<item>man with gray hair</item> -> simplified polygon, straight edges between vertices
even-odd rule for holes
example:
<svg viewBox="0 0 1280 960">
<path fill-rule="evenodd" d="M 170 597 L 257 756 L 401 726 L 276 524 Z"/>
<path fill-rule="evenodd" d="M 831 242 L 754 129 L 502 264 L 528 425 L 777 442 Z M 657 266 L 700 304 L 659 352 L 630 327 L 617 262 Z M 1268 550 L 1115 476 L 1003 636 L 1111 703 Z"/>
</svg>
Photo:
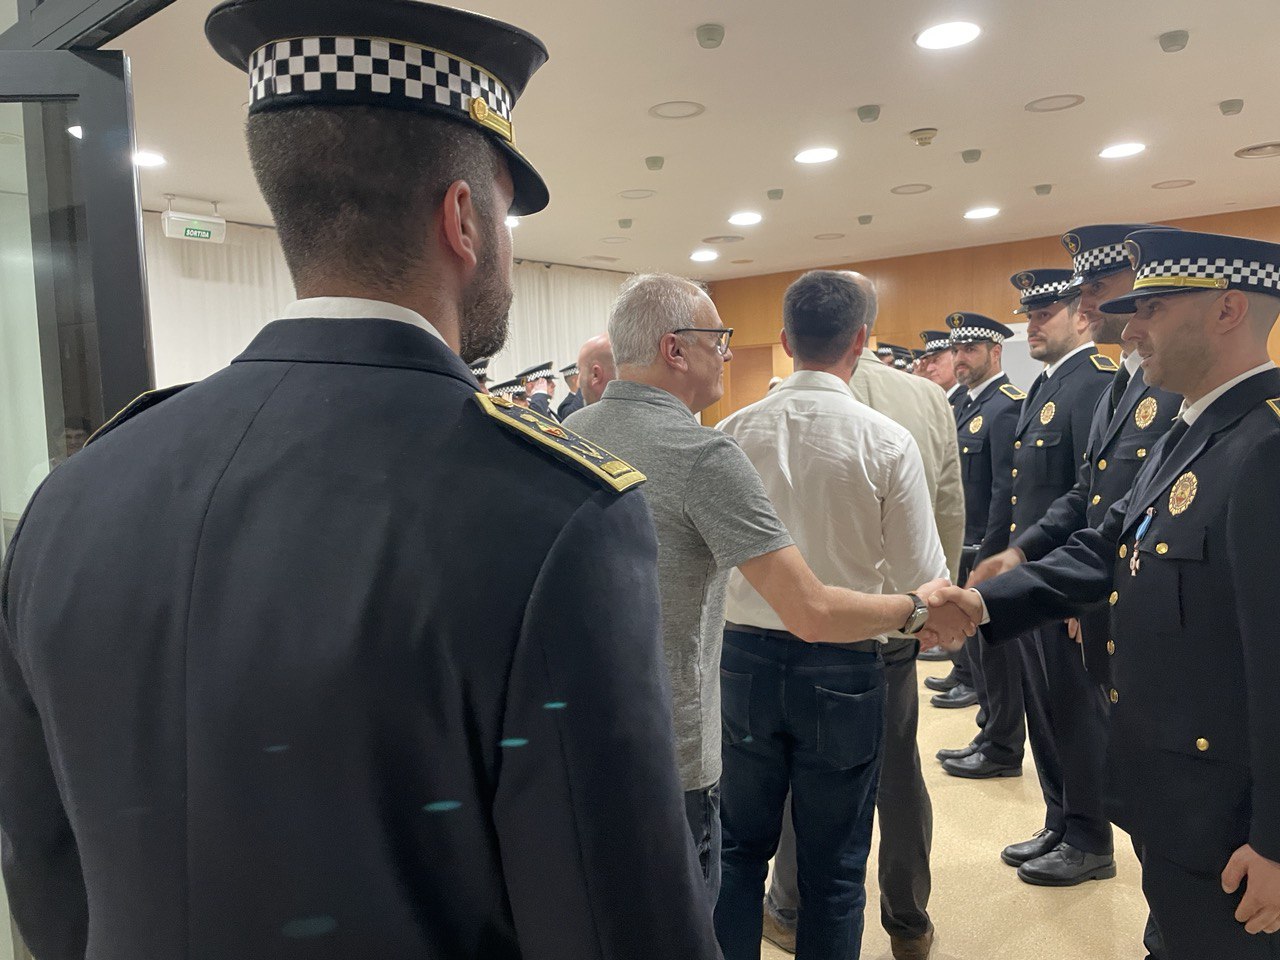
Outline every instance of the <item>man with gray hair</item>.
<svg viewBox="0 0 1280 960">
<path fill-rule="evenodd" d="M 831 646 L 800 643 L 744 577 L 730 575 L 722 675 L 724 687 L 724 882 L 716 913 L 717 936 L 728 960 L 758 956 L 763 879 L 784 827 L 784 798 L 791 792 L 793 885 L 798 879 L 800 908 L 796 941 L 801 957 L 856 958 L 861 940 L 865 873 L 883 755 L 886 803 L 908 862 L 897 867 L 898 906 L 893 953 L 912 946 L 911 956 L 926 956 L 932 931 L 924 906 L 928 889 L 927 830 L 928 810 L 915 740 L 914 687 L 915 641 L 878 636 L 867 642 Z M 878 594 L 948 573 L 934 519 L 925 464 L 911 431 L 857 399 L 849 381 L 855 378 L 877 302 L 873 286 L 861 275 L 823 270 L 808 272 L 789 287 L 784 298 L 782 344 L 797 368 L 771 395 L 727 418 L 719 428 L 736 439 L 763 479 L 766 491 L 817 576 L 825 583 Z M 940 389 L 875 364 L 876 373 L 936 393 L 944 429 L 952 422 Z M 892 691 L 885 647 L 874 641 L 893 642 Z M 922 871 L 915 862 L 916 845 L 924 845 Z M 923 872 L 923 897 L 914 891 Z"/>
<path fill-rule="evenodd" d="M 722 432 L 700 426 L 695 416 L 723 396 L 723 366 L 732 357 L 725 328 L 710 297 L 694 282 L 667 274 L 635 276 L 623 286 L 610 318 L 608 331 L 620 377 L 607 385 L 600 401 L 570 416 L 565 426 L 635 464 L 649 479 L 642 489 L 654 515 L 659 541 L 659 577 L 665 653 L 671 680 L 679 765 L 690 825 L 713 902 L 718 891 L 720 870 L 719 784 L 721 771 L 720 665 L 726 582 L 737 567 L 790 633 L 809 642 L 835 644 L 869 640 L 893 630 L 948 637 L 969 627 L 960 617 L 926 624 L 919 616 L 918 595 L 932 595 L 941 579 L 924 584 L 914 595 L 874 596 L 824 584 L 810 569 L 770 502 L 758 473 L 736 443 Z"/>
</svg>

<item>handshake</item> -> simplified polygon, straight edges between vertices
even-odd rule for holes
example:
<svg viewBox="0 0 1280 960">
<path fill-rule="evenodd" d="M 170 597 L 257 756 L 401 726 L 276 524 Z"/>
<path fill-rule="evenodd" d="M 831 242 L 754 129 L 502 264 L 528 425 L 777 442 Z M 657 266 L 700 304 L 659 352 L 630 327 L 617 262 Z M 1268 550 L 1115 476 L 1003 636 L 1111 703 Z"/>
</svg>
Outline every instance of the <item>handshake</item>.
<svg viewBox="0 0 1280 960">
<path fill-rule="evenodd" d="M 983 602 L 975 591 L 955 586 L 945 579 L 937 579 L 924 584 L 914 591 L 930 608 L 928 619 L 918 635 L 923 645 L 939 645 L 949 651 L 959 650 L 964 644 L 966 638 L 974 634 L 982 618 Z"/>
</svg>

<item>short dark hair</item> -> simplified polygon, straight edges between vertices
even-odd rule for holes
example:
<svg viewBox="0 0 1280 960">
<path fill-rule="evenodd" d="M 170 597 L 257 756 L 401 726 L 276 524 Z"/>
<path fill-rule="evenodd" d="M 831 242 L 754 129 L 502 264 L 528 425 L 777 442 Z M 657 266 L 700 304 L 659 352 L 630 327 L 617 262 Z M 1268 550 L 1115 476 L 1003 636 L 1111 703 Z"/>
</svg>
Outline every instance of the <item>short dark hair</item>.
<svg viewBox="0 0 1280 960">
<path fill-rule="evenodd" d="M 843 356 L 863 328 L 867 327 L 875 309 L 874 292 L 847 273 L 825 270 L 809 271 L 792 283 L 784 295 L 783 310 L 784 325 L 793 354 L 798 360 L 830 364 Z"/>
<path fill-rule="evenodd" d="M 275 220 L 283 250 L 296 284 L 327 277 L 360 277 L 394 285 L 420 266 L 422 237 L 451 182 L 466 179 L 482 216 L 493 218 L 494 186 L 501 160 L 484 134 L 453 120 L 420 113 L 365 106 L 309 106 L 253 114 L 246 123 L 249 153 L 255 175 Z"/>
</svg>

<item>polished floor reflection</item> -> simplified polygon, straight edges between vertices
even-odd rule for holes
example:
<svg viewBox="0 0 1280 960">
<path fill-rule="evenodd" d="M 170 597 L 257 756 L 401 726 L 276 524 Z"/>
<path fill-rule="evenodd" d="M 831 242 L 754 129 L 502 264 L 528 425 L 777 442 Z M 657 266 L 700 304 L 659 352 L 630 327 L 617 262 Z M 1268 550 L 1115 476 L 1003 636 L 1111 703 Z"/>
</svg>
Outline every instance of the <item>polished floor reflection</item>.
<svg viewBox="0 0 1280 960">
<path fill-rule="evenodd" d="M 1118 878 L 1067 889 L 1034 888 L 1019 881 L 1014 870 L 1000 862 L 999 850 L 1009 842 L 1026 839 L 1043 826 L 1043 807 L 1029 750 L 1022 778 L 971 782 L 946 776 L 932 755 L 940 746 L 962 747 L 973 734 L 975 709 L 939 710 L 928 705 L 929 691 L 921 686 L 920 750 L 934 807 L 933 892 L 930 908 L 939 936 L 930 960 L 1024 960 L 1042 956 L 1058 960 L 1139 960 L 1146 955 L 1140 941 L 1147 910 L 1140 890 L 1139 868 L 1126 835 L 1117 833 Z M 879 924 L 875 858 L 878 832 L 869 869 L 867 921 L 862 953 L 863 960 L 892 960 L 888 938 Z M 920 662 L 920 677 L 946 674 L 949 664 Z M 766 943 L 761 956 L 766 960 L 784 960 L 788 955 Z"/>
</svg>

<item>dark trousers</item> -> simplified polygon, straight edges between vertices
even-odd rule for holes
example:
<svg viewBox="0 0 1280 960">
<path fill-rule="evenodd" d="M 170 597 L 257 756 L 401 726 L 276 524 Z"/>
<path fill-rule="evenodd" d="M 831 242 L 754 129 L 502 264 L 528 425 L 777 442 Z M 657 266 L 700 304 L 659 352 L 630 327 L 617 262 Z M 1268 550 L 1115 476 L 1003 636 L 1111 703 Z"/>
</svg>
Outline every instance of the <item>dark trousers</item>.
<svg viewBox="0 0 1280 960">
<path fill-rule="evenodd" d="M 856 960 L 860 953 L 865 899 L 865 867 L 869 851 L 884 724 L 884 677 L 879 655 L 830 645 L 810 644 L 776 634 L 764 636 L 726 629 L 721 671 L 724 767 L 722 776 L 723 874 L 714 927 L 726 960 L 759 960 L 762 928 L 761 906 L 769 861 L 777 847 L 787 792 L 791 790 L 800 901 L 797 930 L 798 960 Z"/>
<path fill-rule="evenodd" d="M 1166 960 L 1168 954 L 1164 947 L 1161 935 L 1149 906 L 1149 911 L 1143 934 L 1143 945 L 1147 952 L 1148 957 L 1152 960 Z M 1134 850 L 1140 865 L 1144 860 L 1144 850 L 1138 839 L 1130 837 Z"/>
<path fill-rule="evenodd" d="M 977 685 L 975 674 L 977 668 L 967 642 L 964 647 L 952 654 L 952 674 L 959 683 L 976 689 Z M 975 563 L 979 546 L 967 546 L 963 549 L 958 567 L 957 580 L 959 585 L 964 585 Z"/>
<path fill-rule="evenodd" d="M 1142 886 L 1163 942 L 1163 951 L 1159 960 L 1280 960 L 1280 934 L 1249 934 L 1233 916 L 1243 895 L 1243 888 L 1232 895 L 1223 893 L 1219 874 L 1198 874 L 1160 856 L 1144 846 L 1142 853 Z"/>
<path fill-rule="evenodd" d="M 1046 827 L 1063 832 L 1065 842 L 1090 854 L 1108 854 L 1114 851 L 1112 829 L 1104 812 L 1105 760 L 1108 737 L 1108 704 L 1084 667 L 1080 646 L 1069 637 L 1065 624 L 1057 623 L 1030 632 L 1017 641 L 1023 657 L 1023 683 L 1028 729 L 1048 812 Z"/>
<path fill-rule="evenodd" d="M 893 641 L 885 649 L 885 735 L 876 805 L 880 823 L 878 869 L 882 926 L 890 935 L 912 940 L 926 934 L 931 925 L 927 909 L 931 888 L 930 860 L 933 818 L 930 798 L 923 778 L 917 742 L 919 700 L 914 642 L 903 641 L 904 647 Z M 799 904 L 796 870 L 795 835 L 791 825 L 788 799 L 766 904 L 780 923 L 794 928 Z"/>
<path fill-rule="evenodd" d="M 975 685 L 980 703 L 978 740 L 985 755 L 997 763 L 1022 764 L 1027 736 L 1027 728 L 1022 679 L 1022 658 L 1017 646 L 1020 641 L 998 645 L 988 644 L 980 631 L 966 642 L 966 649 L 973 655 L 975 666 Z"/>
<path fill-rule="evenodd" d="M 695 849 L 706 885 L 710 903 L 713 908 L 718 897 L 721 881 L 722 833 L 720 811 L 720 784 L 715 784 L 708 788 L 689 791 L 684 793 L 686 813 Z"/>
</svg>

